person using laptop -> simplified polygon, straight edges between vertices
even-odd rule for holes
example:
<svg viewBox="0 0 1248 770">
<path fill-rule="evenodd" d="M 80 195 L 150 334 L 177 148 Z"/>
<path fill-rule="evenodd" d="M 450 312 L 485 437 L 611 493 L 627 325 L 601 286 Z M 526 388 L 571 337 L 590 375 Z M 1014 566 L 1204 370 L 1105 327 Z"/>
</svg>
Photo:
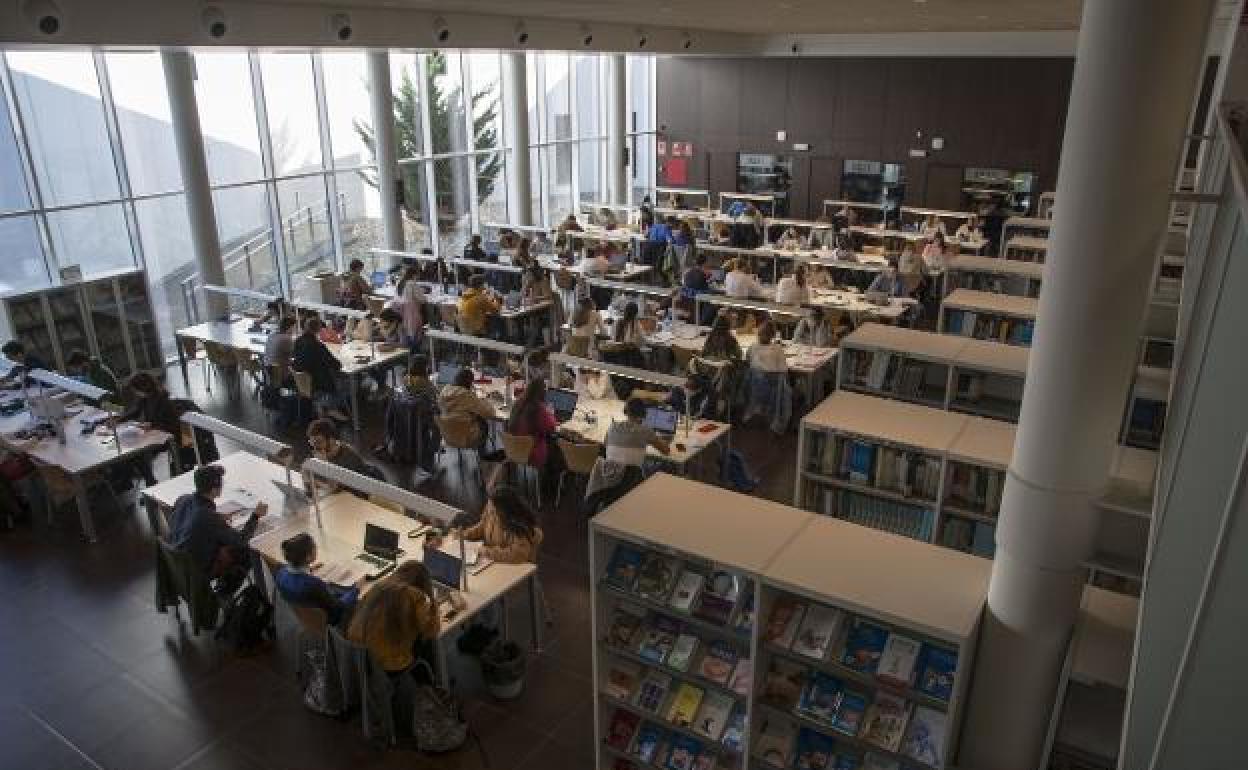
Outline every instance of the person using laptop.
<svg viewBox="0 0 1248 770">
<path fill-rule="evenodd" d="M 468 287 L 459 300 L 458 307 L 458 323 L 461 332 L 471 335 L 484 336 L 494 327 L 498 325 L 501 303 L 493 293 L 486 288 L 485 276 L 480 274 L 469 277 Z"/>
<path fill-rule="evenodd" d="M 315 540 L 307 533 L 299 533 L 281 543 L 282 554 L 286 564 L 279 568 L 274 578 L 277 589 L 284 599 L 292 605 L 320 609 L 325 611 L 329 624 L 340 627 L 350 615 L 359 600 L 360 591 L 366 580 L 362 578 L 349 588 L 330 584 L 314 573 L 318 552 Z"/>
<path fill-rule="evenodd" d="M 339 439 L 337 427 L 331 420 L 322 418 L 312 421 L 307 430 L 308 442 L 316 457 L 348 470 L 374 479 L 385 480 L 379 470 L 365 461 L 355 449 Z M 358 496 L 366 496 L 361 493 L 353 491 Z M 334 492 L 339 488 L 335 485 Z"/>
<path fill-rule="evenodd" d="M 216 501 L 223 493 L 225 469 L 216 465 L 206 465 L 195 469 L 193 476 L 195 491 L 177 498 L 169 518 L 170 533 L 168 541 L 175 549 L 187 553 L 209 579 L 219 581 L 218 588 L 223 592 L 231 594 L 242 582 L 249 564 L 249 542 L 256 530 L 260 519 L 267 514 L 267 504 L 260 501 L 240 529 L 233 528 L 224 516 L 217 512 Z"/>
<path fill-rule="evenodd" d="M 352 615 L 347 634 L 349 640 L 368 649 L 375 662 L 392 677 L 397 677 L 408 671 L 420 657 L 433 666 L 433 648 L 440 630 L 440 619 L 429 572 L 419 561 L 409 560 L 398 566 L 392 574 L 376 583 L 358 604 Z"/>
<path fill-rule="evenodd" d="M 709 333 L 704 343 L 700 356 L 705 359 L 712 361 L 739 361 L 742 357 L 742 352 L 740 344 L 732 330 L 731 318 L 725 308 L 716 316 Z"/>
<path fill-rule="evenodd" d="M 517 488 L 509 484 L 494 484 L 478 523 L 459 532 L 459 537 L 465 541 L 481 541 L 480 557 L 499 563 L 510 564 L 536 563 L 539 548 L 544 538 L 543 530 L 538 523 L 536 514 Z M 441 539 L 434 535 L 426 539 L 426 548 L 441 546 Z"/>
<path fill-rule="evenodd" d="M 751 369 L 756 372 L 769 373 L 787 373 L 788 369 L 784 346 L 777 338 L 776 328 L 770 320 L 760 326 L 757 333 L 757 343 L 749 348 L 747 358 Z"/>
<path fill-rule="evenodd" d="M 530 436 L 534 438 L 534 444 L 529 457 L 529 464 L 539 470 L 543 483 L 549 486 L 563 466 L 562 458 L 555 443 L 555 437 L 558 431 L 558 421 L 546 398 L 547 384 L 541 379 L 527 380 L 523 394 L 514 403 L 506 428 L 508 433 L 515 436 Z"/>
<path fill-rule="evenodd" d="M 608 430 L 605 439 L 606 459 L 625 465 L 640 466 L 644 464 L 647 448 L 652 446 L 664 455 L 670 454 L 670 442 L 662 437 L 651 427 L 645 424 L 647 405 L 641 398 L 631 398 L 625 403 L 624 413 L 626 420 L 619 422 L 614 422 Z"/>
<path fill-rule="evenodd" d="M 490 421 L 496 417 L 496 410 L 492 402 L 477 395 L 472 387 L 476 376 L 470 368 L 461 368 L 456 374 L 453 382 L 443 386 L 438 398 L 438 407 L 442 417 L 448 420 L 467 420 L 471 426 L 468 441 L 480 451 L 484 449 L 490 435 Z M 497 462 L 502 456 L 501 451 L 490 454 L 482 454 L 482 460 Z"/>
<path fill-rule="evenodd" d="M 342 361 L 332 353 L 320 337 L 324 324 L 317 318 L 309 318 L 304 324 L 302 334 L 294 341 L 291 365 L 295 371 L 307 373 L 311 378 L 313 392 L 329 405 L 324 408 L 324 413 L 335 419 L 345 422 L 349 419 L 339 408 L 341 401 L 337 391 L 337 377 L 342 368 Z"/>
<path fill-rule="evenodd" d="M 268 335 L 265 343 L 264 362 L 266 366 L 289 366 L 293 355 L 295 340 L 294 328 L 297 320 L 292 316 L 282 316 L 278 322 L 277 330 Z"/>
</svg>

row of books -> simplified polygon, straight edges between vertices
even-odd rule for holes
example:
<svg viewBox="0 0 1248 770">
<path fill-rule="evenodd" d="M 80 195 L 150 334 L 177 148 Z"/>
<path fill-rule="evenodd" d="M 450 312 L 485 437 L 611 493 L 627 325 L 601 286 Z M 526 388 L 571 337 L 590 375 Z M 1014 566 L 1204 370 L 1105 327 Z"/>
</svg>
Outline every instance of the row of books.
<svg viewBox="0 0 1248 770">
<path fill-rule="evenodd" d="M 1132 402 L 1132 408 L 1127 435 L 1127 444 L 1143 448 L 1153 449 L 1159 446 L 1165 423 L 1167 405 L 1163 402 L 1144 399 L 1137 399 Z"/>
<path fill-rule="evenodd" d="M 847 669 L 872 676 L 886 686 L 915 690 L 934 699 L 947 702 L 951 696 L 958 663 L 958 654 L 943 647 L 922 642 L 861 617 L 853 617 L 841 609 L 805 602 L 793 596 L 782 596 L 774 603 L 762 633 L 764 643 L 787 650 L 816 662 L 832 662 Z M 765 681 L 765 690 L 781 685 L 785 677 L 776 678 L 790 662 L 774 657 Z M 843 644 L 836 644 L 844 636 Z"/>
<path fill-rule="evenodd" d="M 1028 319 L 1010 318 L 979 314 L 971 311 L 948 311 L 947 328 L 948 333 L 981 339 L 994 340 L 1012 345 L 1031 346 L 1034 330 L 1034 321 Z"/>
<path fill-rule="evenodd" d="M 994 515 L 999 511 L 1005 475 L 1002 471 L 957 463 L 953 463 L 947 499 L 959 507 Z"/>
<path fill-rule="evenodd" d="M 918 497 L 934 500 L 938 493 L 942 470 L 942 461 L 937 457 L 847 438 L 822 445 L 819 457 L 820 472 L 857 483 L 894 491 L 910 497 Z"/>
<path fill-rule="evenodd" d="M 1025 276 L 974 272 L 963 270 L 957 270 L 955 278 L 949 287 L 950 291 L 959 288 L 1001 294 L 1036 297 L 1038 293 L 1039 281 Z"/>
<path fill-rule="evenodd" d="M 869 495 L 848 490 L 826 489 L 824 493 L 823 513 L 861 525 L 931 543 L 934 523 L 934 514 L 932 510 L 878 498 Z"/>
<path fill-rule="evenodd" d="M 660 724 L 652 721 L 642 721 L 638 715 L 625 709 L 616 709 L 609 724 L 605 743 L 616 751 L 627 754 L 648 765 L 669 770 L 710 770 L 716 766 L 717 754 L 714 748 L 686 734 L 669 730 Z M 622 757 L 615 764 L 615 770 L 633 770 L 636 766 Z M 737 729 L 743 732 L 744 722 Z M 740 733 L 738 733 L 738 747 L 740 744 Z"/>
<path fill-rule="evenodd" d="M 855 770 L 865 766 L 857 753 L 848 751 L 829 736 L 807 727 L 798 728 L 787 719 L 763 719 L 754 754 L 766 764 L 780 768 L 792 766 L 801 770 Z"/>
<path fill-rule="evenodd" d="M 649 601 L 666 605 L 677 612 L 691 615 L 713 624 L 724 626 L 746 635 L 752 630 L 754 593 L 752 581 L 729 571 L 711 569 L 687 563 L 678 558 L 625 543 L 618 543 L 613 551 L 604 580 L 607 585 L 621 591 L 635 594 Z"/>
<path fill-rule="evenodd" d="M 919 397 L 925 381 L 927 365 L 886 351 L 873 352 L 856 352 L 852 360 L 852 381 L 857 385 L 879 391 L 883 391 L 911 397 Z"/>
<path fill-rule="evenodd" d="M 695 629 L 681 623 L 674 618 L 660 613 L 647 613 L 632 607 L 621 605 L 614 609 L 605 643 L 611 647 L 633 653 L 648 663 L 682 673 L 690 673 L 740 695 L 748 695 L 752 680 L 752 665 L 747 654 L 742 654 L 732 642 L 722 639 L 705 640 L 698 636 Z M 635 671 L 633 676 L 623 676 L 614 691 L 631 693 L 636 676 Z"/>
<path fill-rule="evenodd" d="M 989 523 L 972 521 L 953 516 L 944 518 L 939 543 L 943 546 L 990 559 L 995 557 L 995 526 Z"/>
</svg>

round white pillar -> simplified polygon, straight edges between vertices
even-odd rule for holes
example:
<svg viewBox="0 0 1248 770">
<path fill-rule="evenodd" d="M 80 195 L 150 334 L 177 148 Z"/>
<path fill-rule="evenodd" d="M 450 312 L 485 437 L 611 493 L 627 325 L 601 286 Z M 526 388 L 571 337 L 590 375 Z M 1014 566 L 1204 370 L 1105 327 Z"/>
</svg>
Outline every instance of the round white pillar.
<svg viewBox="0 0 1248 770">
<path fill-rule="evenodd" d="M 628 112 L 627 89 L 627 57 L 621 53 L 608 56 L 608 91 L 607 95 L 608 113 L 607 136 L 608 173 L 610 202 L 618 204 L 628 203 L 627 122 Z"/>
<path fill-rule="evenodd" d="M 397 251 L 406 249 L 402 214 L 398 201 L 400 172 L 398 165 L 393 98 L 388 51 L 381 50 L 367 52 L 370 104 L 377 171 L 378 191 L 380 198 L 384 248 Z"/>
<path fill-rule="evenodd" d="M 1134 371 L 1138 337 L 1148 300 L 1159 246 L 1167 225 L 1169 200 L 1203 57 L 1213 0 L 1085 0 L 1060 164 L 1053 225 L 1016 442 L 1004 492 L 989 598 L 969 702 L 959 766 L 985 770 L 1034 770 L 1039 763 L 1067 641 L 1078 611 L 1083 579 L 1082 564 L 1091 553 L 1099 518 L 1092 501 L 1104 490 L 1115 449 L 1124 400 Z"/>
<path fill-rule="evenodd" d="M 509 211 L 511 224 L 534 225 L 531 188 L 526 54 L 522 52 L 510 52 L 503 55 L 504 123 L 510 155 L 508 162 Z"/>
</svg>

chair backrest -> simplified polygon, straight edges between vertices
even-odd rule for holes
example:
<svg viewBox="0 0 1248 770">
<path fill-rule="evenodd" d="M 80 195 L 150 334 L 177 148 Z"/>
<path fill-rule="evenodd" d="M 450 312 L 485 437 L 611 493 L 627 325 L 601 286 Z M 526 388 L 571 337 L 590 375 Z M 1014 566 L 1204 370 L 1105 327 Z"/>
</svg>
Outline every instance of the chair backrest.
<svg viewBox="0 0 1248 770">
<path fill-rule="evenodd" d="M 447 416 L 435 414 L 434 419 L 442 435 L 444 441 L 448 447 L 459 449 L 474 448 L 475 428 L 474 418 L 468 415 L 457 414 Z"/>
<path fill-rule="evenodd" d="M 458 310 L 457 306 L 450 304 L 438 304 L 440 318 L 444 327 L 453 329 L 457 328 L 458 314 Z"/>
<path fill-rule="evenodd" d="M 297 391 L 301 397 L 309 399 L 314 398 L 313 381 L 310 373 L 292 370 L 291 372 Z"/>
<path fill-rule="evenodd" d="M 504 432 L 502 436 L 503 450 L 507 460 L 520 465 L 528 465 L 530 456 L 535 444 L 536 439 L 532 436 L 519 436 Z"/>
<path fill-rule="evenodd" d="M 208 341 L 203 342 L 209 360 L 214 364 L 218 366 L 230 368 L 236 366 L 236 360 L 232 354 L 230 349 L 219 343 Z"/>
<path fill-rule="evenodd" d="M 683 373 L 687 371 L 691 360 L 697 352 L 693 349 L 680 345 L 672 345 L 671 350 L 673 359 L 678 370 Z"/>
<path fill-rule="evenodd" d="M 367 295 L 365 299 L 368 311 L 375 316 L 379 315 L 385 308 L 387 302 L 386 298 L 372 295 Z"/>
<path fill-rule="evenodd" d="M 318 638 L 324 635 L 329 626 L 327 612 L 319 607 L 304 606 L 285 601 L 291 612 L 305 633 L 314 638 Z"/>
<path fill-rule="evenodd" d="M 592 472 L 593 468 L 599 457 L 600 446 L 595 443 L 578 444 L 559 437 L 557 441 L 569 472 L 581 475 L 588 475 Z"/>
</svg>

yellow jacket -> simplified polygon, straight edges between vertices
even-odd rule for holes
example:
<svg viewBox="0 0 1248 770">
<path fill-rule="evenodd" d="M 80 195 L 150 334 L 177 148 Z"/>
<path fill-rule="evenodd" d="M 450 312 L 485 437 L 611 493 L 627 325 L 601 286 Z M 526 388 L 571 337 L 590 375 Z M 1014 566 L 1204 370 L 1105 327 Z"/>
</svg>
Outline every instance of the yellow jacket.
<svg viewBox="0 0 1248 770">
<path fill-rule="evenodd" d="M 497 512 L 491 504 L 487 505 L 478 524 L 463 531 L 462 536 L 464 540 L 483 541 L 482 555 L 497 562 L 514 564 L 535 563 L 540 545 L 544 536 L 540 527 L 535 528 L 532 536 L 527 538 L 508 532 L 504 527 Z"/>
<path fill-rule="evenodd" d="M 373 586 L 352 615 L 347 637 L 354 643 L 367 647 L 377 663 L 387 671 L 396 672 L 410 668 L 414 664 L 413 646 L 417 641 L 436 639 L 439 631 L 439 619 L 436 605 L 424 591 L 402 582 L 386 578 Z"/>
<path fill-rule="evenodd" d="M 484 290 L 469 288 L 464 292 L 458 304 L 459 324 L 462 331 L 469 334 L 480 335 L 485 331 L 486 323 L 486 317 L 498 313 L 500 308 L 500 303 Z"/>
</svg>

